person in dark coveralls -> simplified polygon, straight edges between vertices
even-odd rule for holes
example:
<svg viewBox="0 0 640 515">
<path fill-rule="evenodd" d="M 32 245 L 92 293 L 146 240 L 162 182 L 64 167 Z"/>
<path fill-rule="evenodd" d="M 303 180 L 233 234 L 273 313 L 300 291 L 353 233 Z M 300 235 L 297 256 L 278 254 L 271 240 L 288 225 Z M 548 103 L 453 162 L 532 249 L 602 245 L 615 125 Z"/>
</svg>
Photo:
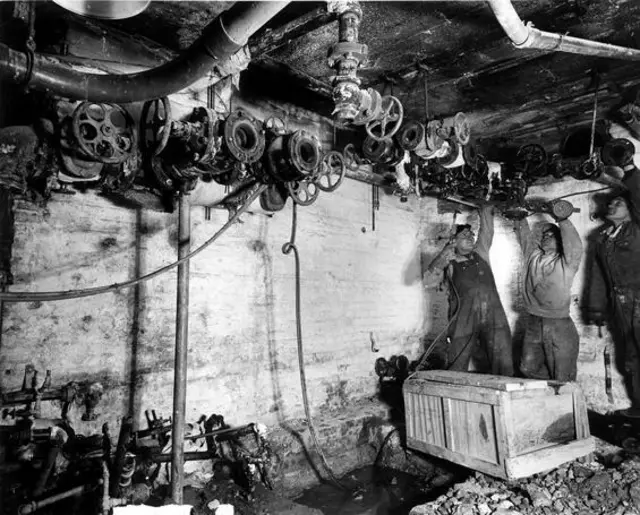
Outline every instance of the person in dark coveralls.
<svg viewBox="0 0 640 515">
<path fill-rule="evenodd" d="M 447 361 L 449 370 L 468 371 L 472 357 L 477 372 L 506 376 L 513 376 L 512 346 L 510 328 L 497 289 L 489 261 L 489 250 L 493 240 L 494 230 L 493 206 L 485 205 L 480 210 L 480 223 L 477 242 L 470 225 L 457 225 L 454 237 L 427 267 L 427 274 L 433 274 L 443 271 L 450 282 L 449 297 L 449 343 L 447 347 Z"/>
<path fill-rule="evenodd" d="M 605 217 L 611 223 L 599 232 L 595 247 L 595 256 L 587 307 L 587 317 L 590 323 L 601 325 L 609 320 L 612 335 L 623 355 L 624 363 L 624 375 L 632 407 L 622 413 L 631 417 L 640 417 L 640 208 L 640 172 L 632 163 L 625 166 L 622 182 L 627 189 L 617 191 L 610 196 Z"/>
<path fill-rule="evenodd" d="M 522 353 L 520 364 L 520 371 L 525 377 L 537 379 L 551 379 L 566 382 L 576 380 L 579 346 L 579 336 L 574 323 L 569 314 L 571 299 L 571 287 L 582 257 L 583 247 L 579 234 L 568 218 L 562 219 L 555 218 L 558 224 L 546 223 L 541 227 L 541 238 L 538 244 L 533 241 L 528 222 L 524 219 L 517 222 L 518 238 L 526 263 L 523 298 L 525 309 L 527 313 Z"/>
</svg>

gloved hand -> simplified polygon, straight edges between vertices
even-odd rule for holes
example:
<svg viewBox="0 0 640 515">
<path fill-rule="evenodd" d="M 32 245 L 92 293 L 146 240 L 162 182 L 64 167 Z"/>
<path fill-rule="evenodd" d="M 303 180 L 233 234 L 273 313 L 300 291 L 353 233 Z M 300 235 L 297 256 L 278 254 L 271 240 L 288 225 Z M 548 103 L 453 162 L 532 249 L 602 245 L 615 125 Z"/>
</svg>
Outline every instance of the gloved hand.
<svg viewBox="0 0 640 515">
<path fill-rule="evenodd" d="M 588 324 L 601 326 L 605 324 L 607 317 L 606 313 L 599 311 L 589 311 L 587 314 L 587 322 Z"/>
</svg>

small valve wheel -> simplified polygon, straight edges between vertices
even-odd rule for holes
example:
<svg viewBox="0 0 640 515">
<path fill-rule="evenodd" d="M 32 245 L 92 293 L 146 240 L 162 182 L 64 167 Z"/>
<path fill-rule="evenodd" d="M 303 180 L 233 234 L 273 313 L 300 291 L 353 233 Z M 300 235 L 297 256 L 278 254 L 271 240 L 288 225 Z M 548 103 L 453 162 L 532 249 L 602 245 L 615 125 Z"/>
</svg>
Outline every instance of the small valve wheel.
<svg viewBox="0 0 640 515">
<path fill-rule="evenodd" d="M 125 109 L 115 104 L 103 104 L 87 102 L 82 102 L 76 108 L 72 116 L 72 126 L 74 136 L 83 152 L 92 159 L 103 163 L 114 164 L 123 163 L 130 155 L 136 146 L 136 136 L 133 119 Z"/>
<path fill-rule="evenodd" d="M 286 183 L 287 189 L 294 202 L 302 206 L 307 206 L 312 204 L 317 199 L 319 192 L 317 185 L 313 182 L 305 180 L 301 180 L 299 181 L 291 181 Z"/>
<path fill-rule="evenodd" d="M 521 165 L 526 175 L 532 175 L 534 176 L 539 174 L 544 170 L 547 163 L 547 154 L 545 150 L 541 145 L 535 144 L 528 144 L 519 148 L 516 156 L 518 161 Z"/>
<path fill-rule="evenodd" d="M 360 164 L 359 159 L 355 147 L 354 143 L 350 143 L 345 146 L 343 150 L 343 154 L 345 165 L 349 170 L 354 171 L 358 171 Z"/>
<path fill-rule="evenodd" d="M 336 151 L 329 151 L 323 158 L 318 168 L 318 172 L 315 181 L 316 184 L 319 189 L 326 192 L 333 192 L 339 187 L 343 180 L 345 173 L 345 161 L 343 155 Z"/>
<path fill-rule="evenodd" d="M 377 141 L 388 139 L 395 135 L 402 123 L 403 119 L 403 107 L 400 101 L 395 96 L 384 96 L 382 99 L 382 112 L 381 116 L 369 122 L 364 126 L 368 136 Z M 393 124 L 389 130 L 389 124 Z"/>
<path fill-rule="evenodd" d="M 142 111 L 140 120 L 141 143 L 142 149 L 145 154 L 149 153 L 153 156 L 159 155 L 165 148 L 170 137 L 172 120 L 170 103 L 167 97 L 163 97 L 145 102 Z"/>
<path fill-rule="evenodd" d="M 469 122 L 467 117 L 464 113 L 460 112 L 454 116 L 454 123 L 453 127 L 455 136 L 460 144 L 465 145 L 469 143 L 471 134 L 471 130 Z"/>
</svg>

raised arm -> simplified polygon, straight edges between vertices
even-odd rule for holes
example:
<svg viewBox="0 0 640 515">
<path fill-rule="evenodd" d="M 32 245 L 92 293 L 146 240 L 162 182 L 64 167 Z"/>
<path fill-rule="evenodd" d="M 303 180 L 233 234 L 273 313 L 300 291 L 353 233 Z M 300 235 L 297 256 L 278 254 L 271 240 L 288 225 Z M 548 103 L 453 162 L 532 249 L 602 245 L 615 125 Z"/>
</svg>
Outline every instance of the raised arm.
<svg viewBox="0 0 640 515">
<path fill-rule="evenodd" d="M 443 272 L 455 255 L 455 247 L 452 243 L 448 243 L 436 256 L 427 267 L 423 276 L 423 282 L 426 287 L 434 287 L 440 284 L 443 278 Z"/>
<path fill-rule="evenodd" d="M 526 260 L 533 249 L 533 244 L 531 231 L 527 219 L 516 220 L 515 226 L 517 238 L 523 255 Z"/>
<path fill-rule="evenodd" d="M 558 222 L 562 241 L 563 255 L 563 260 L 567 266 L 577 269 L 582 258 L 583 252 L 583 245 L 580 237 L 575 227 L 568 218 Z"/>
<path fill-rule="evenodd" d="M 494 207 L 485 203 L 479 210 L 480 220 L 477 240 L 476 245 L 476 252 L 484 259 L 488 262 L 489 260 L 489 252 L 494 236 Z"/>
</svg>

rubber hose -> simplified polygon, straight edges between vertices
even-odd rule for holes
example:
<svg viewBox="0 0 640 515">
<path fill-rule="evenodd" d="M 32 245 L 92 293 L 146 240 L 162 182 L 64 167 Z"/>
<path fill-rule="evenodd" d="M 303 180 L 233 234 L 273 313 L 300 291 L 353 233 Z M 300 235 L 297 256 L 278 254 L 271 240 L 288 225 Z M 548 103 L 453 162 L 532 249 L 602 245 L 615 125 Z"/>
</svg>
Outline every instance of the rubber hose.
<svg viewBox="0 0 640 515">
<path fill-rule="evenodd" d="M 292 211 L 292 225 L 290 241 L 284 244 L 282 248 L 282 252 L 287 255 L 293 252 L 295 264 L 295 303 L 297 346 L 300 378 L 302 397 L 304 410 L 307 423 L 314 447 L 321 460 L 321 462 L 332 482 L 338 487 L 344 490 L 349 490 L 337 478 L 328 464 L 324 454 L 319 444 L 310 411 L 308 398 L 304 360 L 304 353 L 302 336 L 301 307 L 300 268 L 299 252 L 295 244 L 295 240 L 297 224 L 297 205 L 294 201 Z"/>
</svg>

